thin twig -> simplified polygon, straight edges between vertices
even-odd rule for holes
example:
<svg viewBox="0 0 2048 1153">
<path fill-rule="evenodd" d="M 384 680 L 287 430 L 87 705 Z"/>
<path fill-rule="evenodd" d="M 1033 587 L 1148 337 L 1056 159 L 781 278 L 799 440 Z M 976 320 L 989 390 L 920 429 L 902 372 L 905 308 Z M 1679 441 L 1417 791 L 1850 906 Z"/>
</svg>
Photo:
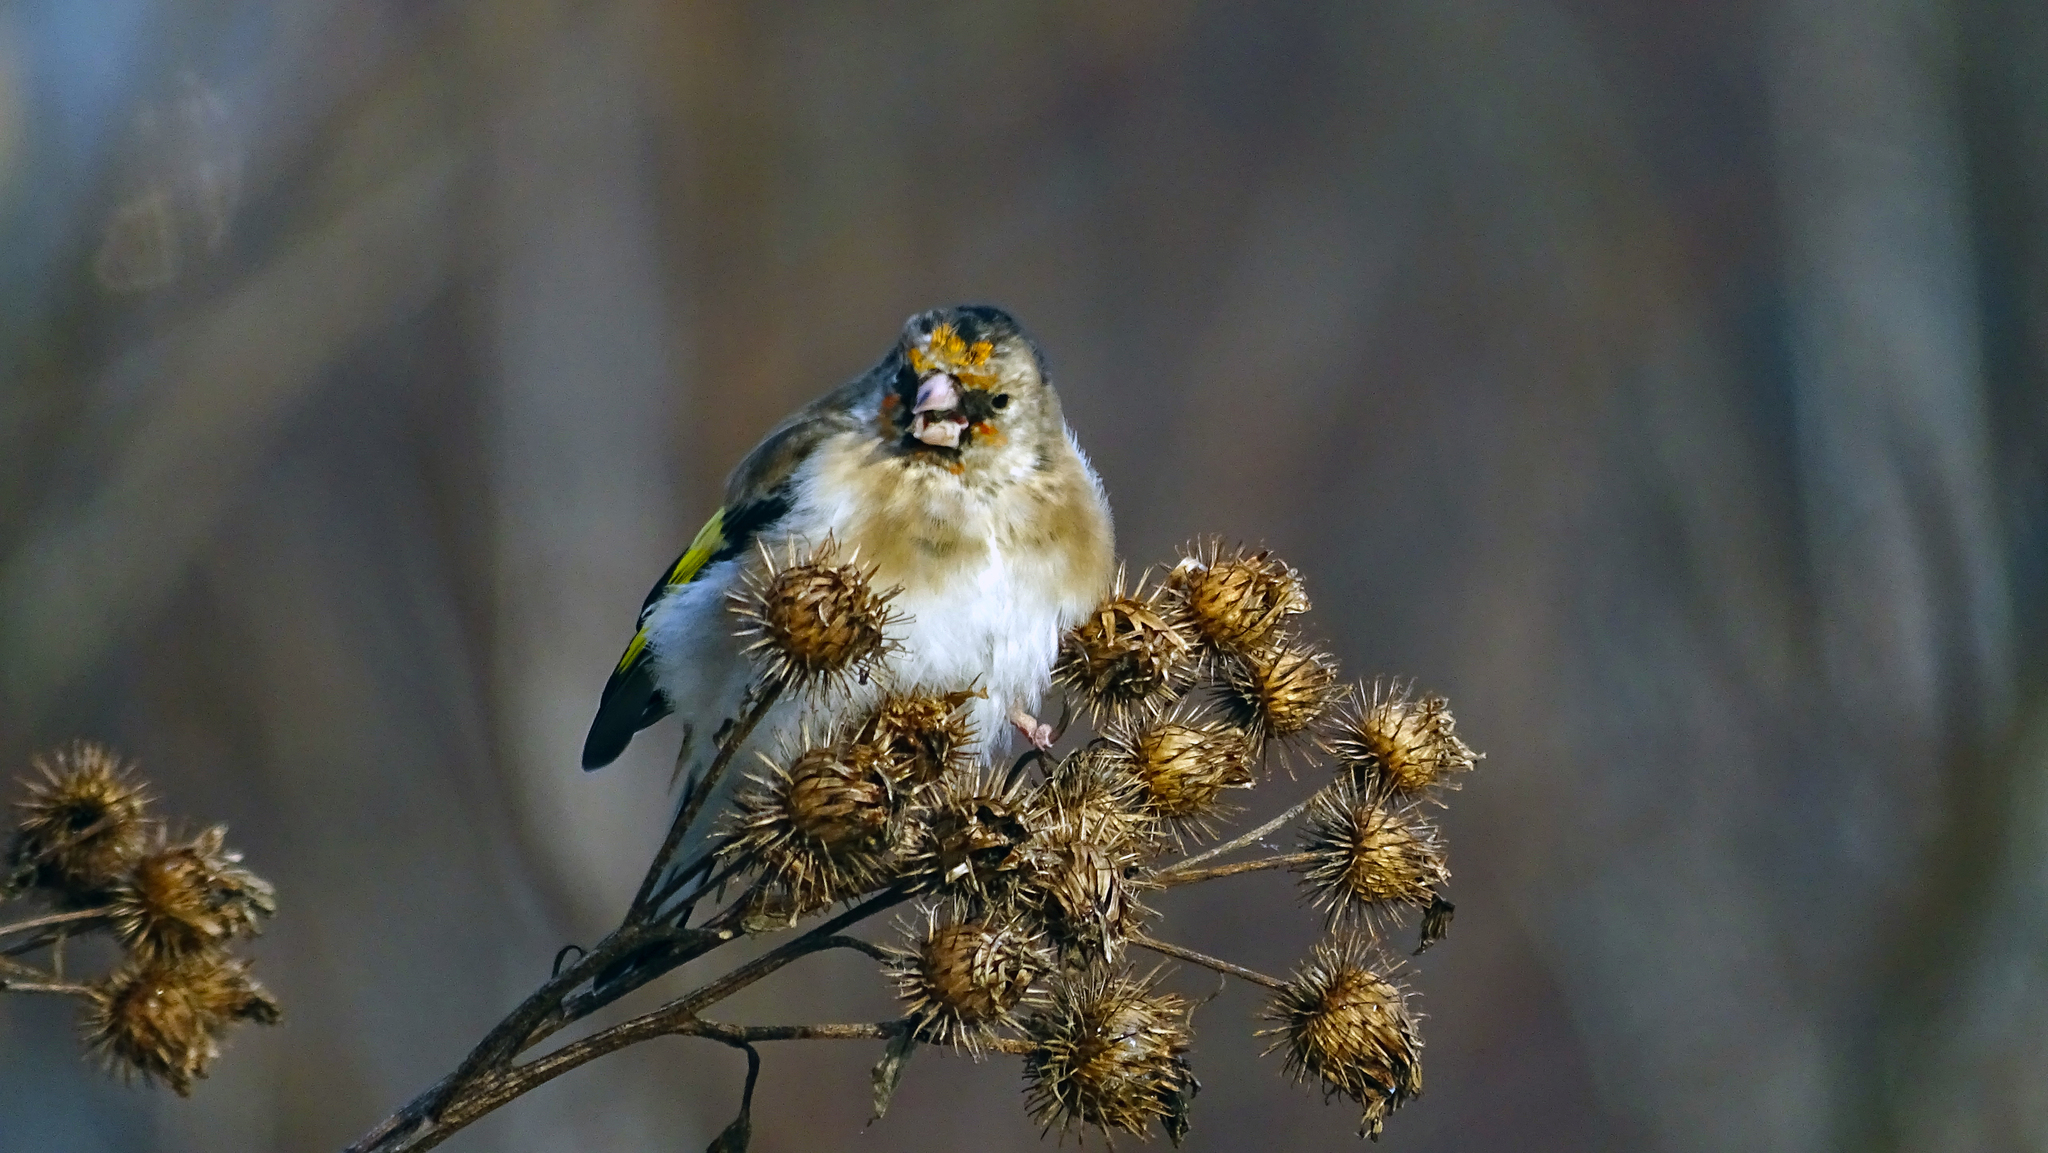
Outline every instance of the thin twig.
<svg viewBox="0 0 2048 1153">
<path fill-rule="evenodd" d="M 654 907 L 648 903 L 690 824 L 699 813 L 721 773 L 782 692 L 781 682 L 769 684 L 724 737 L 711 766 L 679 811 L 662 846 L 649 867 L 622 925 L 567 970 L 562 970 L 531 995 L 470 1051 L 455 1073 L 401 1113 L 423 1105 L 425 1114 L 438 1114 L 454 1096 L 486 1070 L 507 1066 L 517 1055 L 576 1018 L 561 1011 L 571 991 L 602 974 L 614 964 L 650 945 L 645 929 Z M 707 942 L 692 957 L 716 947 L 723 940 Z"/>
<path fill-rule="evenodd" d="M 788 682 L 778 678 L 762 686 L 759 697 L 747 708 L 719 746 L 718 752 L 701 780 L 694 783 L 690 796 L 680 808 L 660 849 L 655 856 L 629 909 L 626 924 L 639 924 L 650 918 L 660 906 L 651 901 L 670 862 L 680 847 L 683 838 L 708 801 L 720 778 L 760 721 L 783 694 Z"/>
<path fill-rule="evenodd" d="M 1314 799 L 1313 795 L 1268 822 L 1232 840 L 1212 847 L 1205 851 L 1177 862 L 1155 873 L 1153 879 L 1163 879 L 1174 873 L 1253 843 L 1273 833 L 1303 813 Z"/>
<path fill-rule="evenodd" d="M 51 914 L 5 925 L 0 925 L 0 936 L 6 936 L 21 932 L 77 922 L 105 918 L 111 911 L 105 905 L 81 910 Z"/>
<path fill-rule="evenodd" d="M 1132 936 L 1127 938 L 1130 943 L 1167 956 L 1201 966 L 1223 974 L 1236 977 L 1274 990 L 1287 989 L 1287 983 L 1245 967 L 1180 946 L 1141 936 Z"/>
<path fill-rule="evenodd" d="M 1314 853 L 1295 853 L 1257 859 L 1202 869 L 1186 869 L 1177 864 L 1169 872 L 1158 875 L 1165 878 L 1158 883 L 1167 886 L 1190 884 L 1243 873 L 1281 868 L 1291 868 L 1314 861 Z"/>
<path fill-rule="evenodd" d="M 827 939 L 821 943 L 820 948 L 845 948 L 858 951 L 883 964 L 888 964 L 900 959 L 897 954 L 886 948 L 863 939 L 847 935 L 838 935 Z"/>
<path fill-rule="evenodd" d="M 804 955 L 834 946 L 838 941 L 851 939 L 837 936 L 841 930 L 908 899 L 908 893 L 891 887 L 792 940 L 673 1002 L 690 1015 L 729 996 Z"/>
<path fill-rule="evenodd" d="M 53 979 L 53 975 L 29 965 L 0 956 L 0 972 L 10 972 L 19 977 L 34 980 L 48 980 Z"/>
<path fill-rule="evenodd" d="M 807 1039 L 794 1032 L 784 1035 L 771 1030 L 757 1037 L 751 1029 L 704 1022 L 695 1014 L 801 957 L 828 948 L 844 946 L 854 938 L 840 936 L 840 930 L 908 899 L 906 894 L 890 888 L 732 972 L 657 1009 L 601 1031 L 524 1064 L 486 1070 L 468 1085 L 448 1086 L 441 1109 L 409 1119 L 391 1118 L 350 1148 L 350 1153 L 424 1153 L 472 1122 L 539 1085 L 603 1055 L 653 1037 L 673 1034 L 720 1035 L 720 1039 L 754 1040 Z M 887 1026 L 812 1026 L 785 1029 L 831 1029 L 814 1035 L 818 1039 L 885 1039 L 894 1033 L 880 1031 Z"/>
<path fill-rule="evenodd" d="M 90 986 L 79 984 L 59 982 L 39 982 L 0 977 L 0 992 L 20 992 L 88 996 L 94 991 Z"/>
</svg>

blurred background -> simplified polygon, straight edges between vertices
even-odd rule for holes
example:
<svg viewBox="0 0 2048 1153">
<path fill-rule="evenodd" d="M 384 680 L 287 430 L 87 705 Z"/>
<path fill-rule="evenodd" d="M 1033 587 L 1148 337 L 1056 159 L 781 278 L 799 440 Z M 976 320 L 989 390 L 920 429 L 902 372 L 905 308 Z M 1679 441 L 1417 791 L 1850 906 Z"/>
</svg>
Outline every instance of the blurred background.
<svg viewBox="0 0 2048 1153">
<path fill-rule="evenodd" d="M 873 363 L 911 311 L 966 299 L 1005 304 L 1039 337 L 1139 566 L 1206 531 L 1269 544 L 1307 573 L 1321 630 L 1356 677 L 1399 672 L 1450 696 L 1483 762 L 1447 815 L 1458 924 L 1413 970 L 1427 1016 L 1427 1096 L 1389 1120 L 1386 1146 L 1412 1150 L 2048 1149 L 2048 167 L 2048 8 L 2015 0 L 1235 2 L 759 4 L 675 0 L 13 0 L 0 8 L 0 765 L 76 735 L 106 738 L 140 759 L 169 812 L 225 822 L 284 905 L 254 954 L 288 1021 L 241 1033 L 191 1100 L 108 1080 L 77 1057 L 68 1004 L 0 1001 L 0 1151 L 337 1149 L 448 1069 L 571 941 L 591 942 L 614 920 L 665 823 L 672 726 L 599 775 L 576 768 L 584 727 L 646 587 L 713 507 L 721 478 L 778 416 Z M 888 1118 L 864 1130 L 875 1045 L 768 1047 L 756 1149 L 1041 1150 L 1012 1061 L 918 1057 Z M 716 1045 L 672 1039 L 583 1068 L 455 1139 L 450 1150 L 695 1150 L 730 1118 L 744 1063 Z M 1355 1149 L 1356 1109 L 1289 1085 L 1249 1035 L 1258 999 L 1233 987 L 1199 1011 L 1193 1150 Z M 1178 940 L 1278 973 L 1317 931 L 1282 876 L 1255 875 L 1175 897 Z M 764 983 L 741 1010 L 754 1021 L 874 1018 L 890 1004 L 857 957 Z M 1282 774 L 1255 797 L 1265 814 L 1309 789 Z"/>
</svg>

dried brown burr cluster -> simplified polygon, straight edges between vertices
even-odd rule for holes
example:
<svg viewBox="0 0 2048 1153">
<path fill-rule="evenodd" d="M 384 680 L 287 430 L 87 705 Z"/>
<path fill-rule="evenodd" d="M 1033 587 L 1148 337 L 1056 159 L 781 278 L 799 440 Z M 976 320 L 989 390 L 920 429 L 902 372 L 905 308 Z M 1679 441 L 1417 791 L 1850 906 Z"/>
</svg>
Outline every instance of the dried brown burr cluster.
<svg viewBox="0 0 2048 1153">
<path fill-rule="evenodd" d="M 1334 659 L 1302 634 L 1310 602 L 1298 572 L 1269 554 L 1200 543 L 1158 580 L 1118 581 L 1105 602 L 1064 639 L 1053 677 L 1093 726 L 1064 749 L 991 765 L 965 715 L 978 686 L 877 687 L 896 621 L 890 595 L 828 542 L 806 553 L 761 554 L 731 606 L 759 667 L 745 707 L 720 730 L 714 761 L 688 797 L 621 927 L 567 964 L 478 1045 L 461 1067 L 359 1141 L 353 1153 L 423 1150 L 507 1101 L 604 1053 L 658 1035 L 696 1035 L 747 1051 L 750 1072 L 739 1115 L 711 1147 L 725 1153 L 746 1147 L 760 1042 L 811 1039 L 886 1041 L 873 1081 L 879 1117 L 919 1045 L 1022 1057 L 1025 1107 L 1044 1129 L 1149 1136 L 1155 1125 L 1177 1144 L 1189 1128 L 1198 1084 L 1191 1065 L 1195 1002 L 1170 988 L 1173 964 L 1201 966 L 1264 988 L 1264 1029 L 1289 1071 L 1362 1108 L 1361 1134 L 1378 1136 L 1387 1114 L 1422 1091 L 1417 1020 L 1386 936 L 1418 914 L 1424 948 L 1442 936 L 1451 916 L 1441 835 L 1425 814 L 1475 761 L 1442 701 L 1393 683 L 1345 686 Z M 1294 871 L 1330 932 L 1291 978 L 1281 979 L 1163 940 L 1157 893 L 1266 868 Z M 901 1016 L 881 1022 L 805 1025 L 733 1024 L 705 1016 L 715 1004 L 805 955 L 839 947 L 867 954 L 900 999 Z M 796 929 L 797 936 L 650 1011 L 522 1060 L 566 1026 L 732 941 Z M 761 718 L 787 693 L 825 701 L 874 700 L 835 731 L 806 733 L 750 770 L 733 762 Z M 1244 794 L 1281 765 L 1323 778 L 1307 799 L 1242 835 L 1217 841 Z M 751 771 L 709 852 L 681 861 L 679 845 L 723 772 Z M 1299 822 L 1296 851 L 1224 863 Z M 847 932 L 907 904 L 887 944 Z"/>
<path fill-rule="evenodd" d="M 113 1070 L 163 1082 L 183 1096 L 205 1074 L 228 1030 L 243 1022 L 275 1024 L 281 1015 L 275 999 L 250 977 L 250 962 L 231 954 L 231 946 L 256 934 L 276 907 L 271 884 L 240 866 L 240 855 L 225 848 L 225 828 L 215 826 L 190 837 L 174 836 L 151 812 L 150 799 L 130 768 L 102 746 L 82 742 L 35 759 L 37 774 L 15 806 L 17 818 L 0 879 L 0 991 L 77 996 L 82 1001 L 85 1044 Z M 111 938 L 122 957 L 110 970 L 87 980 L 66 973 L 66 946 L 91 937 Z"/>
<path fill-rule="evenodd" d="M 889 890 L 923 902 L 888 966 L 915 1038 L 980 1053 L 995 1047 L 1024 1054 L 1028 1105 L 1042 1125 L 1146 1133 L 1155 1121 L 1178 1141 L 1197 1085 L 1188 1065 L 1192 1006 L 1128 956 L 1133 945 L 1188 961 L 1190 953 L 1152 940 L 1147 893 L 1261 865 L 1294 869 L 1335 932 L 1291 981 L 1270 980 L 1272 1034 L 1292 1070 L 1362 1105 L 1365 1131 L 1377 1135 L 1386 1114 L 1421 1091 L 1419 1039 L 1406 991 L 1378 941 L 1410 912 L 1436 912 L 1425 945 L 1449 919 L 1441 890 L 1449 878 L 1439 834 L 1421 809 L 1474 763 L 1443 702 L 1388 685 L 1343 686 L 1335 660 L 1298 631 L 1311 604 L 1298 573 L 1271 554 L 1198 545 L 1158 582 L 1119 580 L 1106 601 L 1064 640 L 1054 677 L 1096 722 L 1095 736 L 1062 756 L 1030 755 L 1006 771 L 986 770 L 962 716 L 968 686 L 944 695 L 892 694 L 864 721 L 790 749 L 743 794 L 721 855 L 732 876 L 753 878 L 757 901 L 792 918 Z M 825 678 L 884 645 L 886 600 L 864 587 L 856 569 L 818 556 L 753 581 L 739 610 L 770 659 L 772 678 Z M 1333 762 L 1332 781 L 1305 803 L 1299 853 L 1206 870 L 1185 853 L 1214 835 L 1235 793 L 1255 786 L 1267 761 L 1319 755 Z"/>
</svg>

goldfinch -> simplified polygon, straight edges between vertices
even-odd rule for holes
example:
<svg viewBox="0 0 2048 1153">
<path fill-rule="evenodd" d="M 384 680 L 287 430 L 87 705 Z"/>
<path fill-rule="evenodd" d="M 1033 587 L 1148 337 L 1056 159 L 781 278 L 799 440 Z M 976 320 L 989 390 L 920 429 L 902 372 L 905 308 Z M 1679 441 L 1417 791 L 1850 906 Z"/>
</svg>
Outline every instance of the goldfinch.
<svg viewBox="0 0 2048 1153">
<path fill-rule="evenodd" d="M 694 784 L 716 751 L 707 736 L 737 712 L 754 671 L 727 609 L 727 594 L 760 556 L 831 539 L 875 571 L 875 588 L 899 587 L 894 647 L 868 685 L 820 699 L 784 699 L 757 728 L 748 746 L 771 750 L 799 731 L 820 734 L 872 706 L 883 686 L 946 691 L 974 685 L 987 693 L 969 703 L 985 758 L 1006 750 L 1011 728 L 1043 747 L 1052 730 L 1035 716 L 1064 632 L 1100 603 L 1114 576 L 1112 519 L 1102 485 L 1067 426 L 1039 350 L 1007 313 L 989 306 L 961 306 L 918 313 L 878 365 L 787 418 L 744 458 L 727 481 L 724 503 L 646 596 L 635 635 L 605 686 L 581 756 L 586 771 L 612 763 L 638 731 L 675 712 L 685 724 L 680 765 Z M 704 843 L 745 772 L 728 770 L 685 840 L 685 858 Z"/>
</svg>

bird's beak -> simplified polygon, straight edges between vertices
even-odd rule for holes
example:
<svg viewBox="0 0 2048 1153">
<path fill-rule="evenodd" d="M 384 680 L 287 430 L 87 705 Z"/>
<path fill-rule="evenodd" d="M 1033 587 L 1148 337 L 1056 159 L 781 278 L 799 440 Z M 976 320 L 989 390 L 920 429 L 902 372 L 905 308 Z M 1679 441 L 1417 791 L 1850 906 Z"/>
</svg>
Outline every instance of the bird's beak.
<svg viewBox="0 0 2048 1153">
<path fill-rule="evenodd" d="M 961 396 L 957 382 L 950 374 L 936 373 L 925 378 L 920 384 L 913 408 L 912 434 L 918 440 L 934 446 L 957 448 L 967 422 L 961 410 Z"/>
<path fill-rule="evenodd" d="M 912 412 L 919 413 L 940 410 L 956 409 L 960 407 L 960 395 L 956 381 L 950 374 L 936 373 L 921 381 Z"/>
</svg>

